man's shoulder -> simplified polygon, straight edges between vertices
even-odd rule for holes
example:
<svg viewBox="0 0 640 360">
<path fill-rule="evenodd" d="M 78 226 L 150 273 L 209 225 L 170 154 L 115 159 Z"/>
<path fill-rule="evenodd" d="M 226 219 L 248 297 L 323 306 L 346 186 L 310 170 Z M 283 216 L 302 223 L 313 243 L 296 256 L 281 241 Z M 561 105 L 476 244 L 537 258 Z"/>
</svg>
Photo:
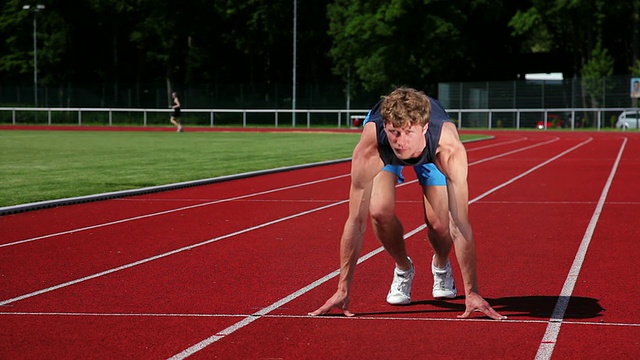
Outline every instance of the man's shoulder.
<svg viewBox="0 0 640 360">
<path fill-rule="evenodd" d="M 439 144 L 450 143 L 461 143 L 456 125 L 452 121 L 443 122 L 440 137 Z"/>
<path fill-rule="evenodd" d="M 352 162 L 352 166 L 357 167 L 370 165 L 372 161 L 382 161 L 379 154 L 376 131 L 375 125 L 370 123 L 365 125 L 360 139 L 353 152 Z"/>
<path fill-rule="evenodd" d="M 446 121 L 442 123 L 442 130 L 439 137 L 443 137 L 459 139 L 458 133 L 458 129 L 453 121 Z"/>
<path fill-rule="evenodd" d="M 431 103 L 431 118 L 435 120 L 445 121 L 450 119 L 449 115 L 448 114 L 442 104 L 437 100 L 431 97 L 429 97 L 429 99 Z"/>
</svg>

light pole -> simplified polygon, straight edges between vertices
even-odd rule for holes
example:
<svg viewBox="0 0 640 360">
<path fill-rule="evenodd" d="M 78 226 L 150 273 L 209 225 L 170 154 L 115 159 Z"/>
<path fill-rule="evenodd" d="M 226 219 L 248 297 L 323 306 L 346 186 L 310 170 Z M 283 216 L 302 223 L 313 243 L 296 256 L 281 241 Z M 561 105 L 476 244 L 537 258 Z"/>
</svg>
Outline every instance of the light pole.
<svg viewBox="0 0 640 360">
<path fill-rule="evenodd" d="M 293 17 L 293 58 L 292 81 L 292 126 L 295 127 L 296 115 L 296 77 L 297 69 L 296 71 L 297 63 L 297 1 L 299 0 L 294 0 L 293 3 L 294 12 Z"/>
<path fill-rule="evenodd" d="M 33 12 L 33 39 L 34 61 L 34 93 L 35 107 L 38 107 L 38 96 L 37 73 L 37 12 L 45 9 L 45 6 L 39 4 L 34 6 L 30 5 L 24 5 L 22 10 L 27 10 Z"/>
</svg>

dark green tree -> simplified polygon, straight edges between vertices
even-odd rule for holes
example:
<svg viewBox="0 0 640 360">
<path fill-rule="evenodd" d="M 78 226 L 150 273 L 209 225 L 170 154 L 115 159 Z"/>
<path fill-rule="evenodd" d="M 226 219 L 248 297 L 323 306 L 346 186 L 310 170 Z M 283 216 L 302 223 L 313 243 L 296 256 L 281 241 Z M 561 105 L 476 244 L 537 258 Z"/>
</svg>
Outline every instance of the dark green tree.
<svg viewBox="0 0 640 360">
<path fill-rule="evenodd" d="M 329 34 L 333 41 L 330 52 L 334 72 L 353 84 L 352 89 L 384 94 L 391 86 L 408 85 L 434 91 L 437 81 L 468 81 L 504 78 L 504 68 L 511 62 L 514 39 L 508 36 L 506 24 L 514 12 L 509 2 L 488 0 L 476 1 L 397 0 L 384 3 L 368 0 L 336 0 L 328 6 Z"/>
</svg>

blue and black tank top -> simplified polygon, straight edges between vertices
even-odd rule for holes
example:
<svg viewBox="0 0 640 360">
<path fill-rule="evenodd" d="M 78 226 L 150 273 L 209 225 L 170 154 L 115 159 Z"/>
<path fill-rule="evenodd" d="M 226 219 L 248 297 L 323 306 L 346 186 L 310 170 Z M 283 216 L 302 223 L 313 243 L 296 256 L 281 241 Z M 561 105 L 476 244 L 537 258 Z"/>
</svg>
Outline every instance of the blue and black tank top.
<svg viewBox="0 0 640 360">
<path fill-rule="evenodd" d="M 391 147 L 386 133 L 384 129 L 384 122 L 381 115 L 380 108 L 382 101 L 381 99 L 369 112 L 365 119 L 364 124 L 371 121 L 376 124 L 377 132 L 377 142 L 380 155 L 385 165 L 394 165 L 411 166 L 420 165 L 426 163 L 433 163 L 436 158 L 436 152 L 440 139 L 443 123 L 451 121 L 449 116 L 441 104 L 435 99 L 428 97 L 431 103 L 431 113 L 429 122 L 429 126 L 425 135 L 426 142 L 426 146 L 423 152 L 419 157 L 405 160 L 397 158 Z"/>
</svg>

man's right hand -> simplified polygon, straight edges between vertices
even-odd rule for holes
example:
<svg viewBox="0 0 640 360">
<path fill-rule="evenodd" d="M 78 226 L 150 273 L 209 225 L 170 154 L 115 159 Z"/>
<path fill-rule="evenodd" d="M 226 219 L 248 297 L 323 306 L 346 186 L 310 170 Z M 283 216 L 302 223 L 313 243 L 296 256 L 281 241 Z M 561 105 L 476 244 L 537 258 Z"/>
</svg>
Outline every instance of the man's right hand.
<svg viewBox="0 0 640 360">
<path fill-rule="evenodd" d="M 345 316 L 351 317 L 356 315 L 348 310 L 349 301 L 349 297 L 345 291 L 338 290 L 331 298 L 327 300 L 323 306 L 312 312 L 307 314 L 311 316 L 316 316 L 325 314 L 334 308 L 338 308 L 342 310 Z"/>
</svg>

